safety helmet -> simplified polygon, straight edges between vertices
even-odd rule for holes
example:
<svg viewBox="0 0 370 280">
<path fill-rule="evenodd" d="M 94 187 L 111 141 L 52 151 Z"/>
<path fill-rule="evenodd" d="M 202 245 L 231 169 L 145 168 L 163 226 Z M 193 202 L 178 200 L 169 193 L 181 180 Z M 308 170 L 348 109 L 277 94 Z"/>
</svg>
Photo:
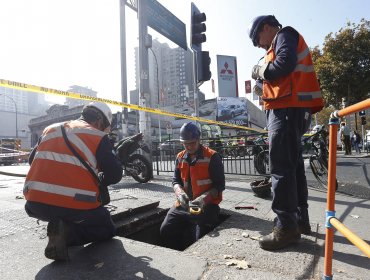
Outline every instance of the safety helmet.
<svg viewBox="0 0 370 280">
<path fill-rule="evenodd" d="M 273 15 L 264 15 L 256 17 L 252 20 L 248 28 L 248 33 L 250 38 L 255 46 L 259 45 L 258 44 L 258 35 L 261 30 L 261 29 L 265 23 L 266 23 L 272 26 L 277 26 L 281 28 L 282 26 Z"/>
<path fill-rule="evenodd" d="M 200 131 L 198 127 L 193 123 L 192 122 L 188 122 L 188 123 L 183 124 L 180 130 L 180 141 L 185 143 L 188 142 L 200 139 Z"/>
<path fill-rule="evenodd" d="M 109 125 L 107 126 L 111 125 L 112 121 L 112 114 L 111 110 L 106 103 L 100 102 L 92 102 L 85 106 L 87 108 L 91 108 L 91 107 L 95 108 L 101 112 L 106 119 Z"/>
</svg>

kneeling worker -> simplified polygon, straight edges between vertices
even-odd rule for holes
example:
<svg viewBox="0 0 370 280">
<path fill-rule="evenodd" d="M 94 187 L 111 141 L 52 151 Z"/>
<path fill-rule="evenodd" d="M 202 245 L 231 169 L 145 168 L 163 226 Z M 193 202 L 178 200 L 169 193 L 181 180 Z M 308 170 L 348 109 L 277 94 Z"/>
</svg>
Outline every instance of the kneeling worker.
<svg viewBox="0 0 370 280">
<path fill-rule="evenodd" d="M 115 234 L 115 227 L 108 211 L 103 205 L 109 203 L 108 185 L 119 182 L 122 177 L 122 167 L 112 151 L 113 148 L 106 133 L 110 128 L 112 117 L 111 111 L 105 103 L 93 102 L 83 108 L 81 119 L 50 125 L 45 129 L 29 158 L 30 168 L 25 181 L 24 194 L 27 201 L 25 207 L 27 214 L 32 217 L 49 222 L 47 228 L 48 243 L 45 249 L 45 256 L 50 259 L 57 260 L 68 260 L 68 246 L 76 246 L 112 238 Z"/>
<path fill-rule="evenodd" d="M 174 205 L 170 209 L 160 228 L 160 233 L 165 246 L 174 249 L 182 250 L 200 238 L 218 223 L 219 212 L 220 212 L 219 204 L 222 200 L 222 193 L 225 188 L 225 180 L 223 163 L 219 154 L 213 150 L 200 144 L 200 132 L 197 126 L 193 123 L 189 122 L 184 124 L 180 130 L 180 140 L 183 144 L 185 149 L 177 155 L 175 171 L 172 183 L 177 200 Z"/>
</svg>

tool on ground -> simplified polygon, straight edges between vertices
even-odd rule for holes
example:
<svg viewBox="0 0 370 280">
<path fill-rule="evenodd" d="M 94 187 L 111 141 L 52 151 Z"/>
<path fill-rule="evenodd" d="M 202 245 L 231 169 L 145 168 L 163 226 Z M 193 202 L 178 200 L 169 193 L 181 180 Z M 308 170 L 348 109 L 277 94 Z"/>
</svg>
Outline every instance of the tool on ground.
<svg viewBox="0 0 370 280">
<path fill-rule="evenodd" d="M 235 209 L 239 210 L 240 209 L 253 209 L 257 210 L 258 209 L 254 206 L 235 206 Z"/>
</svg>

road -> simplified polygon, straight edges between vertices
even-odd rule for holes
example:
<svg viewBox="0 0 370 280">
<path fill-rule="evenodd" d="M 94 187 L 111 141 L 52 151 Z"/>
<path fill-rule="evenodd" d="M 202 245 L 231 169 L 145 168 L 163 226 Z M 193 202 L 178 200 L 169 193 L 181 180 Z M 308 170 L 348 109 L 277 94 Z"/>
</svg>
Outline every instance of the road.
<svg viewBox="0 0 370 280">
<path fill-rule="evenodd" d="M 337 161 L 337 178 L 339 185 L 339 192 L 365 199 L 370 199 L 370 156 L 364 157 L 350 157 L 338 156 Z M 259 175 L 255 170 L 253 164 L 253 160 L 248 161 L 244 161 L 237 159 L 230 160 L 230 158 L 225 158 L 224 160 L 225 172 L 232 174 L 238 173 L 242 176 L 246 174 L 253 175 Z M 0 172 L 2 171 L 21 174 L 26 174 L 28 169 L 28 165 L 18 165 L 14 166 L 0 166 Z M 315 188 L 322 188 L 313 175 L 307 159 L 305 161 L 306 174 L 309 186 Z M 173 161 L 162 161 L 160 170 L 174 170 Z M 1 176 L 2 180 L 9 180 L 13 181 L 17 184 L 24 179 L 20 178 L 6 176 Z M 154 177 L 156 173 L 154 172 Z"/>
</svg>

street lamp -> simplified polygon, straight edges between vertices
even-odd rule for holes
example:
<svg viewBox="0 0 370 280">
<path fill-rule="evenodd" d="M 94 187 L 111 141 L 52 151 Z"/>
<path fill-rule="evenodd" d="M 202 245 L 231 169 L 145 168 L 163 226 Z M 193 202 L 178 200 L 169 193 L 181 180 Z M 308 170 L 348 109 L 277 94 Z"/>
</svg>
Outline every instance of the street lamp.
<svg viewBox="0 0 370 280">
<path fill-rule="evenodd" d="M 4 94 L 0 94 L 1 95 L 2 95 L 10 99 L 14 104 L 15 108 L 16 124 L 15 129 L 16 127 L 16 139 L 18 139 L 18 127 L 17 122 L 18 124 L 17 119 L 17 105 L 14 99 L 9 96 L 8 96 Z"/>
</svg>

